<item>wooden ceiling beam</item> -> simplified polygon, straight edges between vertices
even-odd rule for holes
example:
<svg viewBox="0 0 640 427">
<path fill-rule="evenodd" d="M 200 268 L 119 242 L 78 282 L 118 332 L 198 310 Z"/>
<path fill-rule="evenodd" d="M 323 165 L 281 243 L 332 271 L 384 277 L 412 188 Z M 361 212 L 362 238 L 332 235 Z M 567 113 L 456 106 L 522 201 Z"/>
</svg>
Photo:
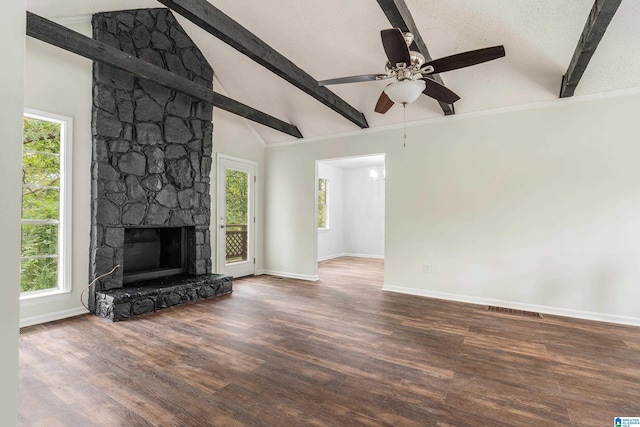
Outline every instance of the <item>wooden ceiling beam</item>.
<svg viewBox="0 0 640 427">
<path fill-rule="evenodd" d="M 411 50 L 418 51 L 425 57 L 426 61 L 433 60 L 424 41 L 419 32 L 411 14 L 404 0 L 377 0 L 379 5 L 394 28 L 398 28 L 404 32 L 411 32 L 414 36 L 414 40 L 410 47 Z M 451 115 L 455 114 L 454 105 L 438 101 L 445 115 Z M 433 74 L 428 77 L 444 85 L 442 78 L 437 74 Z"/>
<path fill-rule="evenodd" d="M 158 0 L 163 4 L 250 58 L 344 117 L 361 128 L 367 128 L 368 124 L 364 115 L 328 89 L 324 87 L 319 86 L 318 81 L 252 33 L 211 4 L 206 0 Z"/>
<path fill-rule="evenodd" d="M 616 12 L 622 0 L 595 0 L 573 55 L 566 73 L 563 75 L 560 92 L 560 98 L 573 96 L 576 88 L 590 61 L 597 47 L 604 35 L 608 26 Z"/>
<path fill-rule="evenodd" d="M 218 93 L 204 86 L 140 59 L 134 56 L 99 42 L 37 15 L 27 12 L 27 35 L 97 62 L 103 63 L 125 71 L 173 90 L 177 91 L 214 106 L 297 138 L 303 137 L 297 127 Z"/>
</svg>

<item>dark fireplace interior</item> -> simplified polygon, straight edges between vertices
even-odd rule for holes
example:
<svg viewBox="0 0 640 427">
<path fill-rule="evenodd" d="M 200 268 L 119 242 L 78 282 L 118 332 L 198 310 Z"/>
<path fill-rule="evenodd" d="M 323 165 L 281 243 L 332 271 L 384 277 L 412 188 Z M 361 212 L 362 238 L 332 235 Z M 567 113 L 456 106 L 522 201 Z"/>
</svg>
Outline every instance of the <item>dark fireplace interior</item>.
<svg viewBox="0 0 640 427">
<path fill-rule="evenodd" d="M 188 273 L 186 243 L 186 227 L 177 227 L 139 228 L 127 227 L 124 231 L 123 276 L 123 284 L 131 284 L 139 281 L 172 276 Z"/>
</svg>

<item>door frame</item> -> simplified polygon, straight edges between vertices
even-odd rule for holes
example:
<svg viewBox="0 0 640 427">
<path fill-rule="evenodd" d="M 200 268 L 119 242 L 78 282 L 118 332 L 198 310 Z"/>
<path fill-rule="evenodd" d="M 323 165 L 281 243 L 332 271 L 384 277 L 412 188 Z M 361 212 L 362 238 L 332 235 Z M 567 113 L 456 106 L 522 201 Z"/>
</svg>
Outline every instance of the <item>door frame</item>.
<svg viewBox="0 0 640 427">
<path fill-rule="evenodd" d="M 224 242 L 222 228 L 222 222 L 221 218 L 227 215 L 220 210 L 224 203 L 222 202 L 226 192 L 226 188 L 224 188 L 220 179 L 221 163 L 226 160 L 243 163 L 253 168 L 253 174 L 254 178 L 253 182 L 249 182 L 249 199 L 250 207 L 253 207 L 253 220 L 248 217 L 248 227 L 250 238 L 248 243 L 250 251 L 254 259 L 252 273 L 250 274 L 255 275 L 257 270 L 257 247 L 258 223 L 257 219 L 258 215 L 257 197 L 258 187 L 257 183 L 258 167 L 257 162 L 241 158 L 220 153 L 217 153 L 216 164 L 216 198 L 217 202 L 216 211 L 215 225 L 216 247 L 216 258 L 215 263 L 217 272 L 221 274 L 225 265 L 225 260 L 223 256 L 222 246 Z M 251 217 L 251 208 L 249 214 Z"/>
</svg>

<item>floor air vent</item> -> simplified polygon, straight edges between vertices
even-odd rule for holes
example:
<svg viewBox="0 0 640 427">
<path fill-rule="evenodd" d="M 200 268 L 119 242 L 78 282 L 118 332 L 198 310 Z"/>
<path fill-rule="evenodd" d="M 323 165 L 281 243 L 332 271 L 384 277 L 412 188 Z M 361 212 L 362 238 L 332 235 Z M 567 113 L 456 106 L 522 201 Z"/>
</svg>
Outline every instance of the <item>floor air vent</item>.
<svg viewBox="0 0 640 427">
<path fill-rule="evenodd" d="M 513 309 L 495 306 L 488 306 L 487 309 L 489 311 L 507 314 L 523 316 L 530 317 L 541 318 L 543 317 L 541 313 Z"/>
<path fill-rule="evenodd" d="M 19 329 L 19 334 L 22 335 L 39 330 L 42 330 L 47 329 L 45 326 L 41 325 L 33 325 L 31 326 L 23 327 Z"/>
</svg>

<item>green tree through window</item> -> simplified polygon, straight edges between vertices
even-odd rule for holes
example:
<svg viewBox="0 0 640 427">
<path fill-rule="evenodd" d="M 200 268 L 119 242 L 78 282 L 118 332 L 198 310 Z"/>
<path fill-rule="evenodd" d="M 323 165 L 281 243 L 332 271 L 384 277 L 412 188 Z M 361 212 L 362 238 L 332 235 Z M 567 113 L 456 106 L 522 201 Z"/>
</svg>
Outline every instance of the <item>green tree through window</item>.
<svg viewBox="0 0 640 427">
<path fill-rule="evenodd" d="M 58 284 L 58 261 L 59 255 L 58 242 L 60 225 L 61 139 L 61 123 L 28 117 L 24 117 L 23 126 L 22 208 L 21 278 L 20 285 L 22 292 L 56 288 Z"/>
<path fill-rule="evenodd" d="M 237 224 L 246 225 L 248 220 L 248 173 L 230 169 L 226 171 L 226 208 L 227 224 Z"/>
<path fill-rule="evenodd" d="M 329 227 L 328 220 L 327 185 L 327 180 L 320 178 L 318 181 L 318 202 L 317 223 L 318 228 L 323 229 Z"/>
<path fill-rule="evenodd" d="M 226 169 L 226 263 L 238 262 L 247 260 L 248 249 L 249 195 L 249 174 L 244 171 Z"/>
</svg>

